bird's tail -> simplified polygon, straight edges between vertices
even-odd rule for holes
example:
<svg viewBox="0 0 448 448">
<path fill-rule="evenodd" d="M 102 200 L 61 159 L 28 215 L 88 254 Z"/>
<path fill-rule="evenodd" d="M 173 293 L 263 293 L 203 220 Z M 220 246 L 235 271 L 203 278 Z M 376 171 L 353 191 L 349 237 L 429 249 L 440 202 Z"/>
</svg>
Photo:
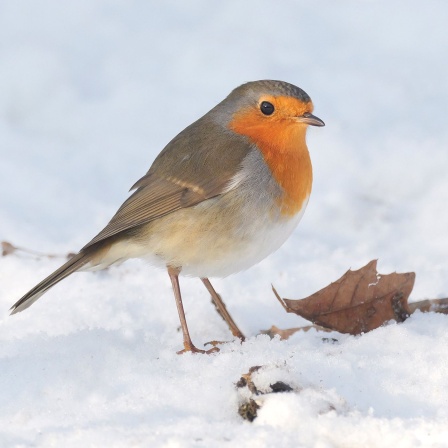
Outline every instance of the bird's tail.
<svg viewBox="0 0 448 448">
<path fill-rule="evenodd" d="M 10 310 L 12 315 L 13 314 L 20 312 L 24 310 L 33 304 L 37 300 L 47 291 L 56 284 L 89 262 L 91 258 L 90 253 L 82 251 L 73 257 L 58 269 L 34 287 L 12 306 Z"/>
</svg>

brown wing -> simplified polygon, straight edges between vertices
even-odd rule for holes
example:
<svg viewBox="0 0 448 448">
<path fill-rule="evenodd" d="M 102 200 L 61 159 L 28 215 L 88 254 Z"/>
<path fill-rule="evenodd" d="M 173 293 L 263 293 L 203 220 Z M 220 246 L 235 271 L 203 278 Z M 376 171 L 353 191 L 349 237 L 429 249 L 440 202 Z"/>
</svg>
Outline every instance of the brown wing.
<svg viewBox="0 0 448 448">
<path fill-rule="evenodd" d="M 211 122 L 206 115 L 195 123 L 187 128 L 170 142 L 156 159 L 147 174 L 138 181 L 131 189 L 138 188 L 123 204 L 105 228 L 82 249 L 120 233 L 151 221 L 181 208 L 193 206 L 205 200 L 225 192 L 232 178 L 238 170 L 244 158 L 250 150 L 250 146 L 245 139 L 235 134 L 230 133 L 224 138 L 215 138 L 224 133 L 223 128 Z"/>
</svg>

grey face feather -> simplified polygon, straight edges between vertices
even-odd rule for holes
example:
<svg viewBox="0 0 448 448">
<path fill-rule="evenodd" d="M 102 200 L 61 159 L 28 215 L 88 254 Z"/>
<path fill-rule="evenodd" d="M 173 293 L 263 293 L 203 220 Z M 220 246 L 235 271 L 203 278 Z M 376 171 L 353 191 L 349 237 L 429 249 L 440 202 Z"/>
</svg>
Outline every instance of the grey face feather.
<svg viewBox="0 0 448 448">
<path fill-rule="evenodd" d="M 271 80 L 263 80 L 259 81 L 249 82 L 238 87 L 232 91 L 228 98 L 234 96 L 247 97 L 249 96 L 258 98 L 262 95 L 266 94 L 276 96 L 287 96 L 296 98 L 302 102 L 307 103 L 311 101 L 311 99 L 307 93 L 300 88 L 292 84 L 283 81 Z"/>
</svg>

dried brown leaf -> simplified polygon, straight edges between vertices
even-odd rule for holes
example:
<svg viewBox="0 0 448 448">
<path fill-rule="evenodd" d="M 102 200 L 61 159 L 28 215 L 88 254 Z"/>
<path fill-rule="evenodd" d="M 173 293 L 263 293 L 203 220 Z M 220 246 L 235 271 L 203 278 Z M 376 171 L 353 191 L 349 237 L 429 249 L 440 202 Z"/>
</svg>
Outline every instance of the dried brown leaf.
<svg viewBox="0 0 448 448">
<path fill-rule="evenodd" d="M 239 415 L 244 419 L 250 421 L 248 422 L 252 422 L 256 419 L 257 415 L 257 412 L 260 407 L 256 402 L 255 400 L 251 399 L 250 399 L 246 402 L 244 402 L 239 406 L 238 411 Z"/>
<path fill-rule="evenodd" d="M 387 275 L 379 274 L 376 269 L 377 260 L 373 260 L 364 267 L 355 271 L 348 270 L 340 279 L 308 297 L 300 300 L 281 299 L 274 289 L 277 297 L 287 312 L 298 314 L 316 324 L 343 333 L 358 334 L 372 330 L 393 319 L 401 323 L 409 316 L 410 312 L 407 302 L 415 281 L 415 273 L 411 272 L 402 274 L 394 273 Z"/>
</svg>

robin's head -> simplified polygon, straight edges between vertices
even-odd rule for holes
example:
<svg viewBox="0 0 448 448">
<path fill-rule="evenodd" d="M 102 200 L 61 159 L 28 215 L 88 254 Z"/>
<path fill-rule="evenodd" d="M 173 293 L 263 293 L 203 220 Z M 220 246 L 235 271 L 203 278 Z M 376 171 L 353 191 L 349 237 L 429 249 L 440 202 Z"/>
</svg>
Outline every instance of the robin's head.
<svg viewBox="0 0 448 448">
<path fill-rule="evenodd" d="M 294 146 L 302 136 L 304 141 L 305 132 L 308 125 L 317 126 L 325 126 L 324 122 L 312 114 L 313 104 L 308 94 L 301 89 L 291 84 L 281 81 L 264 80 L 246 83 L 233 90 L 228 97 L 215 108 L 219 118 L 224 119 L 224 123 L 230 130 L 247 137 L 253 142 L 264 147 L 279 143 L 284 147 Z"/>
<path fill-rule="evenodd" d="M 282 81 L 263 80 L 246 83 L 233 90 L 227 98 L 218 106 L 221 111 L 225 110 L 225 115 L 230 118 L 228 125 L 232 130 L 236 127 L 267 126 L 271 124 L 324 126 L 324 121 L 312 115 L 313 105 L 311 100 L 307 93 L 298 87 Z"/>
</svg>

